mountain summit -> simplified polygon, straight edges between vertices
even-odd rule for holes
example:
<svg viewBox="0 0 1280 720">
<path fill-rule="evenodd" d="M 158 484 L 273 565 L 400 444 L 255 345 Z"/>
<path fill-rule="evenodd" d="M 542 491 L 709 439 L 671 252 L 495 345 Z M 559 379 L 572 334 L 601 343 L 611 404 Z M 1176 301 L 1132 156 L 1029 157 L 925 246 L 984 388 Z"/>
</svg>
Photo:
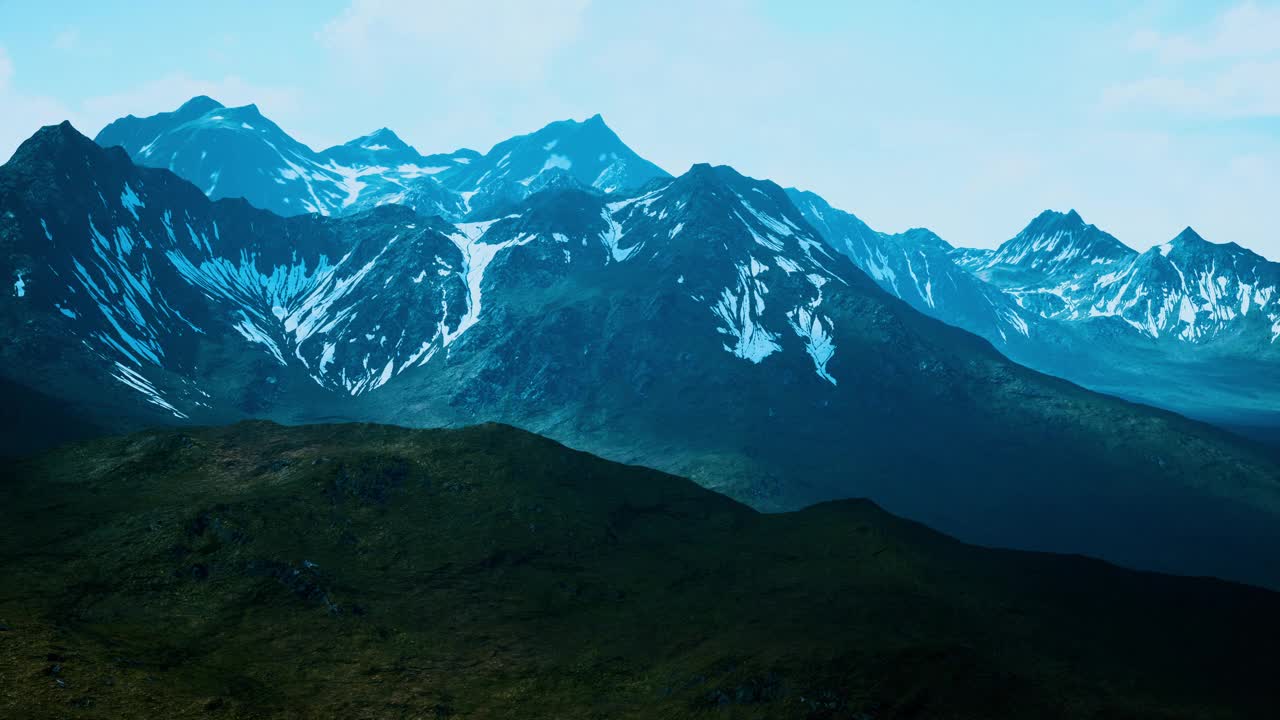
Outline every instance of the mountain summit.
<svg viewBox="0 0 1280 720">
<path fill-rule="evenodd" d="M 1208 242 L 1192 228 L 1188 226 L 1181 231 L 1171 242 L 1175 244 L 1188 245 L 1198 245 L 1207 244 Z"/>
<path fill-rule="evenodd" d="M 981 277 L 996 275 L 1016 275 L 1027 270 L 1051 277 L 1076 276 L 1087 266 L 1110 265 L 1133 257 L 1136 253 L 1111 235 L 1084 221 L 1077 211 L 1073 209 L 1065 213 L 1047 210 L 1036 217 L 1019 234 L 1002 244 L 980 263 L 965 263 L 969 268 Z"/>
<path fill-rule="evenodd" d="M 515 137 L 495 145 L 482 159 L 451 171 L 440 179 L 462 192 L 478 191 L 487 183 L 516 183 L 527 187 L 538 174 L 556 168 L 566 170 L 582 185 L 607 193 L 622 190 L 636 190 L 653 179 L 671 177 L 667 173 L 639 156 L 622 142 L 598 114 L 582 122 L 567 120 L 554 122 L 533 133 Z"/>
<path fill-rule="evenodd" d="M 399 138 L 393 131 L 384 127 L 369 134 L 323 151 L 320 155 L 333 160 L 335 164 L 356 167 L 370 167 L 380 165 L 395 167 L 406 164 L 421 165 L 432 162 L 419 154 L 417 150 Z"/>
<path fill-rule="evenodd" d="M 622 142 L 598 114 L 584 121 L 565 120 L 552 123 L 533 133 L 517 136 L 497 144 L 488 153 L 472 162 L 441 173 L 437 178 L 443 185 L 461 194 L 469 213 L 476 215 L 490 214 L 518 202 L 547 183 L 547 178 L 560 178 L 554 183 L 606 194 L 638 190 L 653 179 L 671 177 L 666 172 L 638 155 Z"/>
</svg>

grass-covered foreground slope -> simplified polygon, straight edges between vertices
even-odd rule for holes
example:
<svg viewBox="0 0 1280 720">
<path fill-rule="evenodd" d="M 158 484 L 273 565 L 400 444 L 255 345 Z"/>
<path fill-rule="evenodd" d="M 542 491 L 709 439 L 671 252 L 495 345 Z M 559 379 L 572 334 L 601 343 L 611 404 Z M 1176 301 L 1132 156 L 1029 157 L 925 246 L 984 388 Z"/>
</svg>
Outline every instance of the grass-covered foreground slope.
<svg viewBox="0 0 1280 720">
<path fill-rule="evenodd" d="M 763 515 L 672 475 L 607 462 L 503 425 L 430 432 L 364 425 L 296 427 L 247 422 L 222 429 L 153 432 L 74 445 L 7 468 L 0 497 L 0 717 L 47 718 L 441 718 L 1255 718 L 1280 705 L 1274 673 L 1280 638 L 1280 595 L 1227 583 L 1138 573 L 1081 558 L 983 549 L 964 545 L 859 501 L 828 503 L 790 514 Z"/>
</svg>

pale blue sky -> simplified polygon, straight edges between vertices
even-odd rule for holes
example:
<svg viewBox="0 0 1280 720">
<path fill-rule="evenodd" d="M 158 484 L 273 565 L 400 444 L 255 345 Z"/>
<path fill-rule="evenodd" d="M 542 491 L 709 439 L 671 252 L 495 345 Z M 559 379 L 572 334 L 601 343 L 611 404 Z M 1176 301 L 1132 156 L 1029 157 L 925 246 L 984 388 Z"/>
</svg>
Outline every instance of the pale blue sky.
<svg viewBox="0 0 1280 720">
<path fill-rule="evenodd" d="M 490 145 L 557 119 L 600 113 L 631 147 L 675 174 L 700 161 L 730 164 L 747 174 L 813 190 L 884 231 L 926 225 L 957 245 L 992 246 L 1010 237 L 1043 208 L 1072 209 L 1138 249 L 1165 241 L 1190 224 L 1213 242 L 1234 241 L 1280 260 L 1280 234 L 1271 221 L 1280 199 L 1280 1 L 1263 2 L 867 3 L 843 2 L 706 2 L 325 0 L 294 3 L 229 0 L 204 10 L 191 3 L 36 2 L 0 0 L 0 158 L 41 125 L 67 118 L 90 136 L 116 116 L 171 110 L 193 94 L 207 93 L 227 104 L 255 103 L 287 131 L 316 148 L 338 143 L 385 125 L 425 152 Z"/>
</svg>

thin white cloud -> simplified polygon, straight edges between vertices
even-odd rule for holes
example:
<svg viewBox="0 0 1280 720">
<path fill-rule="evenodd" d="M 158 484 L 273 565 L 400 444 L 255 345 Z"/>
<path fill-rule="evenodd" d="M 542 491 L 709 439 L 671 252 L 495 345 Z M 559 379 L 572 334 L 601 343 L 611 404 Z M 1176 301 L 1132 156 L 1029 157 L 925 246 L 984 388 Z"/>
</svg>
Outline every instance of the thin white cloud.
<svg viewBox="0 0 1280 720">
<path fill-rule="evenodd" d="M 79 47 L 80 37 L 80 29 L 72 27 L 61 31 L 55 35 L 52 43 L 54 48 L 61 51 L 70 51 Z"/>
<path fill-rule="evenodd" d="M 55 124 L 71 117 L 71 113 L 60 103 L 49 97 L 23 94 L 14 85 L 15 67 L 4 47 L 0 45 L 0 108 L 4 109 L 0 114 L 0 163 L 6 162 L 19 145 L 43 125 Z"/>
<path fill-rule="evenodd" d="M 1104 95 L 1105 102 L 1112 107 L 1152 108 L 1230 118 L 1280 116 L 1280 59 L 1264 61 L 1243 61 L 1223 68 L 1186 75 L 1159 75 L 1108 88 Z"/>
<path fill-rule="evenodd" d="M 355 0 L 316 34 L 319 41 L 338 55 L 341 63 L 363 74 L 371 83 L 388 76 L 400 78 L 408 70 L 419 82 L 460 86 L 474 82 L 507 85 L 540 77 L 554 54 L 578 35 L 589 0 L 440 0 L 432 3 L 413 0 Z"/>
<path fill-rule="evenodd" d="M 1132 46 L 1135 50 L 1151 53 L 1163 62 L 1173 64 L 1199 62 L 1219 59 L 1268 57 L 1280 54 L 1280 5 L 1260 5 L 1254 2 L 1246 2 L 1226 10 L 1209 23 L 1190 32 L 1178 33 L 1167 33 L 1151 29 L 1141 29 L 1133 35 Z"/>
<path fill-rule="evenodd" d="M 1150 56 L 1156 64 L 1150 75 L 1108 87 L 1103 94 L 1104 105 L 1110 108 L 1151 109 L 1228 118 L 1280 116 L 1280 5 L 1265 6 L 1248 1 L 1225 11 L 1206 25 L 1183 33 L 1166 33 L 1149 29 L 1140 30 L 1132 36 L 1131 50 Z"/>
</svg>

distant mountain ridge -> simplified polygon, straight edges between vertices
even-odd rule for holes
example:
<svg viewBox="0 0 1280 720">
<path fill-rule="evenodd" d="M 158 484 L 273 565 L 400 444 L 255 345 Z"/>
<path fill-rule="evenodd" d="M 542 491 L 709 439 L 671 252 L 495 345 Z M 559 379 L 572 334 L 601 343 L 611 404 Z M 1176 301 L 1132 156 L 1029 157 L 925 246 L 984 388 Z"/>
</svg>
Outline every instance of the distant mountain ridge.
<svg viewBox="0 0 1280 720">
<path fill-rule="evenodd" d="M 1189 342 L 1203 342 L 1238 332 L 1249 324 L 1249 313 L 1262 317 L 1272 343 L 1280 336 L 1280 266 L 1235 244 L 1212 244 L 1188 227 L 1170 242 L 1139 253 L 1084 220 L 1073 210 L 1066 214 L 1046 211 L 1018 235 L 991 252 L 964 251 L 953 254 L 958 264 L 1010 294 L 1024 307 L 1045 317 L 1076 321 L 1115 316 L 1152 339 L 1167 337 Z"/>
<path fill-rule="evenodd" d="M 791 198 L 825 239 L 889 292 L 922 312 L 982 336 L 1019 363 L 1110 393 L 1234 426 L 1257 426 L 1263 435 L 1280 426 L 1280 314 L 1280 266 L 1233 243 L 1210 244 L 1189 228 L 1171 242 L 1139 253 L 1071 211 L 1040 213 L 1024 230 L 995 249 L 954 248 L 925 228 L 896 235 L 875 231 L 853 215 L 834 209 L 814 193 L 790 190 Z"/>
<path fill-rule="evenodd" d="M 638 189 L 652 179 L 671 176 L 629 149 L 597 114 L 582 122 L 569 120 L 553 123 L 534 133 L 504 141 L 485 154 L 466 149 L 424 156 L 386 127 L 317 153 L 294 139 L 251 105 L 231 109 L 202 95 L 185 103 L 177 110 L 139 119 L 131 115 L 108 124 L 94 140 L 105 147 L 121 145 L 138 164 L 169 169 L 198 186 L 213 199 L 243 197 L 255 206 L 285 216 L 312 213 L 328 216 L 347 215 L 386 203 L 400 204 L 454 221 L 488 214 L 517 203 L 547 183 L 562 184 L 567 180 L 583 188 L 605 193 Z"/>
</svg>

